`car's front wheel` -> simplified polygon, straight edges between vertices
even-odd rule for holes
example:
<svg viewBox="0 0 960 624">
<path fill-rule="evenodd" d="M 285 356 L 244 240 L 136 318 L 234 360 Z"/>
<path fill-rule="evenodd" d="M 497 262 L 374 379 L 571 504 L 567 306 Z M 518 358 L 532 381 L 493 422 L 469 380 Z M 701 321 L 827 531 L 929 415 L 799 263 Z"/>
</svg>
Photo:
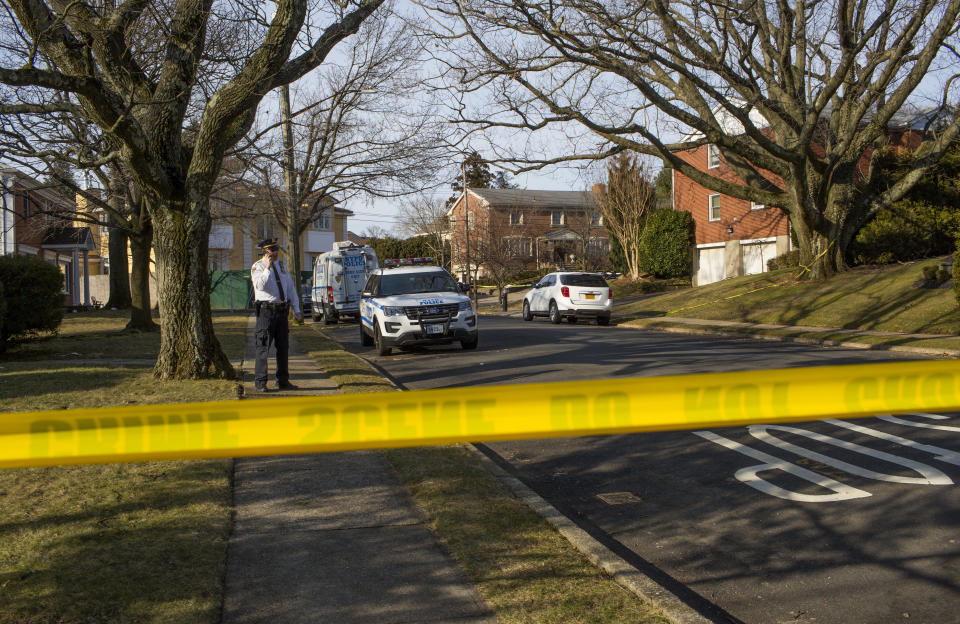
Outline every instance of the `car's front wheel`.
<svg viewBox="0 0 960 624">
<path fill-rule="evenodd" d="M 387 356 L 391 354 L 392 349 L 384 344 L 379 326 L 375 319 L 374 323 L 375 329 L 375 338 L 374 338 L 377 354 L 380 356 Z"/>
<path fill-rule="evenodd" d="M 472 350 L 477 348 L 478 344 L 478 335 L 475 335 L 472 339 L 468 340 L 461 340 L 461 346 L 463 350 Z"/>
<path fill-rule="evenodd" d="M 533 317 L 532 312 L 531 314 L 529 302 L 525 300 L 522 307 L 522 317 L 524 321 L 531 321 Z"/>
<path fill-rule="evenodd" d="M 562 319 L 557 305 L 555 301 L 551 301 L 549 309 L 549 317 L 550 321 L 554 324 L 559 324 Z"/>
</svg>

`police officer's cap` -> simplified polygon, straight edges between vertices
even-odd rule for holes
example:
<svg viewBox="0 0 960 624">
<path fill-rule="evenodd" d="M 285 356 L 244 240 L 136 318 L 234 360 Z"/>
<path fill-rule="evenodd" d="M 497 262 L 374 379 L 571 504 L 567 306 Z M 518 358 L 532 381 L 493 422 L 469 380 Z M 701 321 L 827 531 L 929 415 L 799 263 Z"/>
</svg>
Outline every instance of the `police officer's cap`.
<svg viewBox="0 0 960 624">
<path fill-rule="evenodd" d="M 265 251 L 270 251 L 275 250 L 279 248 L 277 238 L 268 238 L 259 242 L 258 245 L 259 248 Z"/>
</svg>

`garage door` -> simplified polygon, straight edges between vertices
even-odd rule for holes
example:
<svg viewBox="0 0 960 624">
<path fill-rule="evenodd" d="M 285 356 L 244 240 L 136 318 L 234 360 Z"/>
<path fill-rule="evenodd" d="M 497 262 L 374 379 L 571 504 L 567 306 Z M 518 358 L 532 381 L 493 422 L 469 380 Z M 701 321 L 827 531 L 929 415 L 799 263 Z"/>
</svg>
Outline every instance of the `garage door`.
<svg viewBox="0 0 960 624">
<path fill-rule="evenodd" d="M 749 275 L 761 273 L 767 271 L 767 261 L 775 257 L 776 253 L 776 243 L 756 243 L 741 246 L 744 271 L 744 275 Z"/>
<path fill-rule="evenodd" d="M 724 247 L 718 247 L 714 248 L 706 248 L 698 249 L 698 260 L 697 285 L 701 286 L 719 281 L 725 279 L 724 260 Z"/>
</svg>

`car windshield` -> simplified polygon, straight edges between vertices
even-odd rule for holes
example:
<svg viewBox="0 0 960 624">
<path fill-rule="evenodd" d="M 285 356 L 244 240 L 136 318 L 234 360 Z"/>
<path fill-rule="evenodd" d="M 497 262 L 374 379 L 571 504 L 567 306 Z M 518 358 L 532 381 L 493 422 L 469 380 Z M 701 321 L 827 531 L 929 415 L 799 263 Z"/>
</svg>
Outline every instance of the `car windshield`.
<svg viewBox="0 0 960 624">
<path fill-rule="evenodd" d="M 576 273 L 572 274 L 560 275 L 560 284 L 568 286 L 581 286 L 592 287 L 590 286 L 606 287 L 607 283 L 601 275 L 592 273 Z"/>
<path fill-rule="evenodd" d="M 379 286 L 379 296 L 386 296 L 402 294 L 438 292 L 457 292 L 456 284 L 450 274 L 443 270 L 439 271 L 395 274 L 385 273 L 381 276 Z"/>
</svg>

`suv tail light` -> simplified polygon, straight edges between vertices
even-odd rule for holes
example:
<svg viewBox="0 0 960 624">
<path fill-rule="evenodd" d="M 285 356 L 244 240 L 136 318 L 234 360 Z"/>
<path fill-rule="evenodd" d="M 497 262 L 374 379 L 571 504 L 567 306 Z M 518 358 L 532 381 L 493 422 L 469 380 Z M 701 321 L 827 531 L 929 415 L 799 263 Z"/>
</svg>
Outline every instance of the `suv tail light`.
<svg viewBox="0 0 960 624">
<path fill-rule="evenodd" d="M 561 295 L 564 297 L 569 298 L 570 296 L 569 288 L 566 286 L 562 286 L 561 289 Z"/>
<path fill-rule="evenodd" d="M 334 302 L 333 289 L 330 285 L 327 288 L 327 293 L 328 303 L 332 304 Z"/>
<path fill-rule="evenodd" d="M 609 290 L 608 288 L 608 298 L 611 299 L 613 298 L 613 294 L 612 289 L 611 287 Z"/>
</svg>

